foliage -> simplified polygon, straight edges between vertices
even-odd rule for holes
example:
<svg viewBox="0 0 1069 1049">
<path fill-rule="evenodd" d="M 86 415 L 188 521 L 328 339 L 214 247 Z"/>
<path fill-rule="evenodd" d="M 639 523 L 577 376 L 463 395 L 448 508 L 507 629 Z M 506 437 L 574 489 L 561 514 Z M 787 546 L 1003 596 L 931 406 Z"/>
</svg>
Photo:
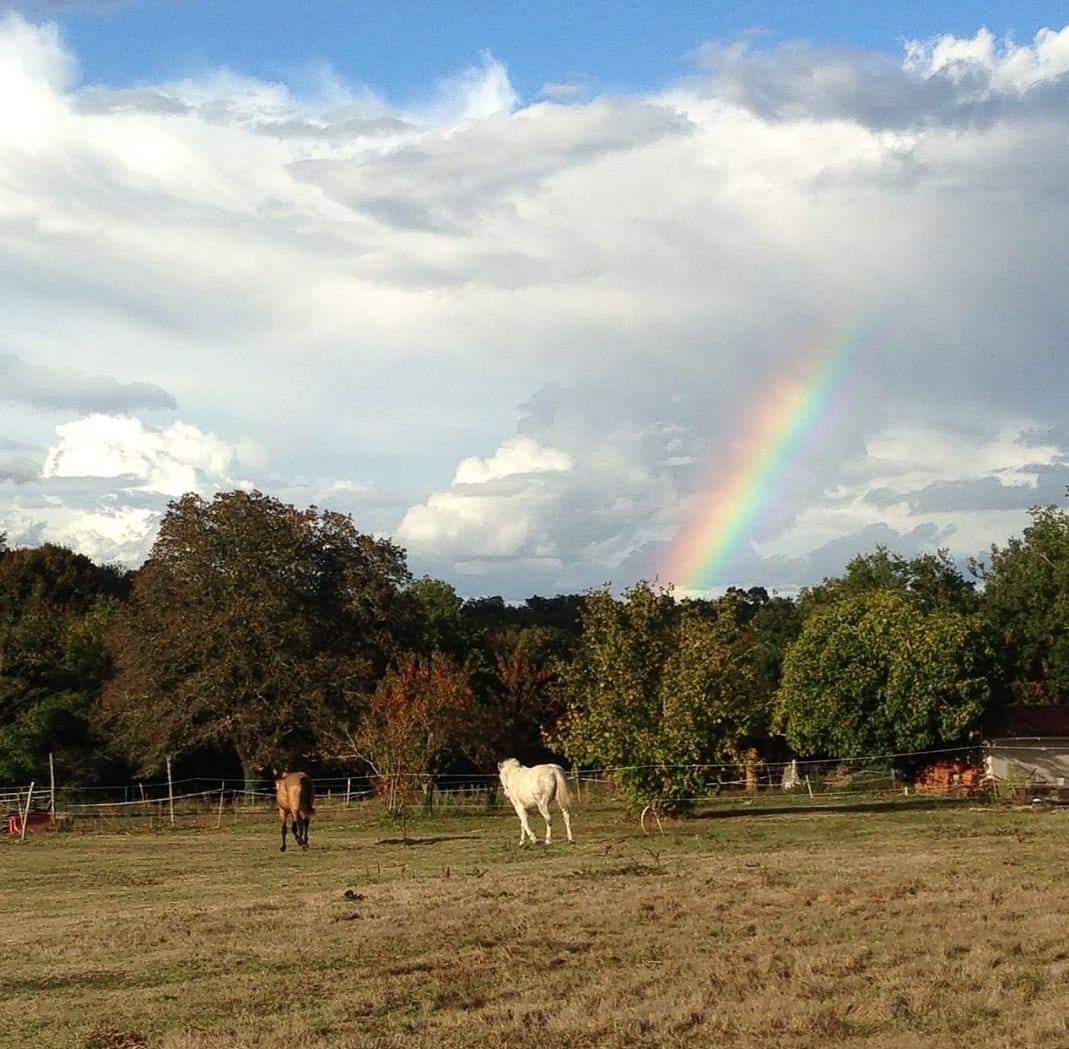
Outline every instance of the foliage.
<svg viewBox="0 0 1069 1049">
<path fill-rule="evenodd" d="M 944 609 L 925 611 L 907 594 L 900 591 L 876 590 L 837 600 L 813 612 L 787 653 L 778 700 L 778 714 L 788 742 L 798 753 L 844 757 L 923 750 L 960 741 L 976 726 L 991 697 L 992 654 L 979 617 Z"/>
<path fill-rule="evenodd" d="M 750 657 L 754 644 L 753 631 L 738 624 L 732 601 L 724 604 L 713 621 L 694 609 L 680 611 L 669 594 L 641 582 L 618 601 L 605 589 L 588 595 L 583 614 L 583 635 L 572 660 L 562 665 L 560 691 L 566 712 L 557 735 L 564 753 L 576 763 L 619 769 L 612 774 L 630 805 L 653 802 L 667 809 L 687 808 L 690 798 L 707 790 L 711 770 L 684 766 L 738 761 L 747 739 L 767 727 L 770 703 L 758 686 Z"/>
<path fill-rule="evenodd" d="M 509 605 L 499 596 L 471 598 L 464 602 L 464 613 L 475 631 L 492 632 L 507 627 L 543 627 L 560 631 L 573 636 L 579 633 L 585 595 L 578 594 L 558 595 L 551 597 L 530 596 L 522 605 Z"/>
<path fill-rule="evenodd" d="M 856 555 L 847 565 L 841 577 L 826 579 L 817 586 L 803 590 L 799 603 L 804 616 L 827 604 L 857 595 L 879 591 L 891 591 L 906 595 L 919 608 L 926 611 L 942 608 L 967 613 L 978 611 L 980 599 L 973 582 L 965 577 L 945 549 L 909 558 L 889 551 L 881 544 L 873 553 Z"/>
<path fill-rule="evenodd" d="M 92 731 L 90 711 L 109 670 L 103 641 L 120 596 L 127 590 L 126 573 L 93 564 L 88 558 L 50 544 L 34 549 L 0 550 L 0 782 L 27 780 L 44 767 L 51 750 L 66 782 L 92 778 L 110 763 L 104 742 Z"/>
<path fill-rule="evenodd" d="M 401 549 L 358 532 L 348 516 L 312 509 L 300 510 L 257 492 L 235 491 L 218 495 L 210 502 L 189 494 L 170 505 L 149 560 L 137 577 L 131 598 L 111 638 L 117 673 L 104 694 L 104 721 L 133 759 L 145 770 L 159 767 L 164 757 L 207 745 L 230 746 L 237 754 L 248 777 L 263 764 L 284 764 L 315 749 L 318 736 L 374 686 L 408 624 L 401 589 L 409 580 Z"/>
<path fill-rule="evenodd" d="M 471 648 L 469 625 L 464 615 L 463 603 L 450 583 L 425 575 L 408 586 L 406 594 L 414 606 L 415 647 L 422 652 L 442 652 L 462 660 Z"/>
<path fill-rule="evenodd" d="M 753 635 L 752 663 L 759 683 L 769 694 L 778 687 L 784 655 L 788 647 L 797 637 L 801 630 L 802 614 L 798 603 L 790 598 L 770 594 L 764 587 L 756 586 L 745 590 L 730 586 L 723 597 L 716 599 L 687 599 L 681 602 L 682 608 L 692 610 L 712 622 L 722 615 L 729 615 L 739 628 L 750 627 Z"/>
<path fill-rule="evenodd" d="M 995 634 L 1014 700 L 1031 704 L 1069 701 L 1069 513 L 1051 506 L 1032 510 L 1030 523 L 1021 537 L 1012 537 L 1003 548 L 992 547 L 989 566 L 976 565 L 985 582 L 984 602 L 986 615 Z"/>
<path fill-rule="evenodd" d="M 543 740 L 554 731 L 560 713 L 560 705 L 554 688 L 561 659 L 565 658 L 570 648 L 568 635 L 559 630 L 543 626 L 526 627 L 509 626 L 499 630 L 486 641 L 491 663 L 489 691 L 489 712 L 495 726 L 493 734 L 501 754 L 515 757 L 525 764 L 537 763 L 550 757 Z"/>
<path fill-rule="evenodd" d="M 475 760 L 485 760 L 486 728 L 472 688 L 470 663 L 458 664 L 440 652 L 427 657 L 406 653 L 389 669 L 371 697 L 357 728 L 341 733 L 330 745 L 334 757 L 363 759 L 374 773 L 376 791 L 385 798 L 390 812 L 402 816 L 414 796 L 428 788 L 446 760 L 458 752 Z"/>
</svg>

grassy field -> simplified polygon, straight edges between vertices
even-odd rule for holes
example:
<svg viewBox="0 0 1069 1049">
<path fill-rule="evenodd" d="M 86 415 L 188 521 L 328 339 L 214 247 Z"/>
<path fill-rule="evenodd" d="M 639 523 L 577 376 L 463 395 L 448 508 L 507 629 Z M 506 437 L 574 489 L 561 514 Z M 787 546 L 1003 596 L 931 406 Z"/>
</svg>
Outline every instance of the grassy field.
<svg viewBox="0 0 1069 1049">
<path fill-rule="evenodd" d="M 583 811 L 575 821 L 579 843 L 519 851 L 514 818 L 482 814 L 439 816 L 410 828 L 408 845 L 364 807 L 325 813 L 312 827 L 312 850 L 280 855 L 270 815 L 170 832 L 38 834 L 25 843 L 0 844 L 0 1044 L 21 1047 L 192 1047 L 709 1045 L 730 1046 L 1069 1046 L 1069 811 L 1042 813 L 943 804 L 873 806 L 871 811 L 762 812 L 743 810 L 666 825 L 664 835 L 649 839 L 614 811 Z"/>
</svg>

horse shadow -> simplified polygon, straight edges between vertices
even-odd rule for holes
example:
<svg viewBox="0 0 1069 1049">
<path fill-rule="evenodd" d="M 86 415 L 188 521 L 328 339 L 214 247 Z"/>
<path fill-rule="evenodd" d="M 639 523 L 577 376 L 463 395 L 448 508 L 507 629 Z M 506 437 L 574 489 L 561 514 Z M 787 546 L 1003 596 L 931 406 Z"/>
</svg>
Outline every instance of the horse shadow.
<svg viewBox="0 0 1069 1049">
<path fill-rule="evenodd" d="M 442 835 L 438 836 L 385 838 L 376 840 L 375 845 L 398 845 L 410 847 L 428 846 L 450 841 L 480 841 L 480 835 L 468 835 Z"/>
</svg>

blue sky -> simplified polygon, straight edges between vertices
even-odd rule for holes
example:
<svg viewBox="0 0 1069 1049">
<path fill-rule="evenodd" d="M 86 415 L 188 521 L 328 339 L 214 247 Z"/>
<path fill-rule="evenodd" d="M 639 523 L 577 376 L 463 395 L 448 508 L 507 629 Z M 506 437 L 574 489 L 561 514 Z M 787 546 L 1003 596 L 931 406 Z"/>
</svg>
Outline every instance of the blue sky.
<svg viewBox="0 0 1069 1049">
<path fill-rule="evenodd" d="M 116 86 L 191 76 L 225 64 L 240 73 L 299 85 L 313 63 L 326 61 L 347 80 L 366 83 L 397 105 L 415 102 L 433 81 L 473 62 L 486 49 L 507 64 L 514 88 L 522 99 L 534 98 L 544 83 L 588 76 L 599 91 L 643 91 L 688 72 L 686 56 L 705 41 L 729 39 L 756 29 L 762 31 L 766 45 L 784 41 L 804 41 L 817 45 L 899 52 L 903 41 L 945 34 L 970 35 L 983 25 L 998 35 L 1027 40 L 1039 26 L 1060 25 L 1068 12 L 1065 3 L 1035 2 L 1002 3 L 839 0 L 835 2 L 711 3 L 640 0 L 636 2 L 434 2 L 279 2 L 275 0 L 90 0 L 72 3 L 43 1 L 27 6 L 59 21 L 88 81 Z"/>
<path fill-rule="evenodd" d="M 351 512 L 359 528 L 399 540 L 416 568 L 450 580 L 463 592 L 521 597 L 655 577 L 675 563 L 670 552 L 746 454 L 745 438 L 787 376 L 807 374 L 822 340 L 878 310 L 880 334 L 853 348 L 841 391 L 814 439 L 779 475 L 731 559 L 706 580 L 670 580 L 688 588 L 761 585 L 788 590 L 820 579 L 879 542 L 907 555 L 944 546 L 963 559 L 1022 529 L 1030 505 L 1062 501 L 1069 478 L 1069 301 L 1064 290 L 1069 221 L 1069 16 L 1055 4 L 460 4 L 21 0 L 19 13 L 0 13 L 0 525 L 13 543 L 63 542 L 97 559 L 137 564 L 148 554 L 169 498 L 254 486 L 293 503 Z"/>
</svg>

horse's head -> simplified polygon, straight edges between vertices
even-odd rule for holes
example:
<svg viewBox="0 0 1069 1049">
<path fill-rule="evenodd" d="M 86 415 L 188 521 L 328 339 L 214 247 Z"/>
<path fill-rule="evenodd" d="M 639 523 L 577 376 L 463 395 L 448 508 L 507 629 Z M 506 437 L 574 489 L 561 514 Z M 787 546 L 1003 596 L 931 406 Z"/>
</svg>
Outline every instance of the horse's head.
<svg viewBox="0 0 1069 1049">
<path fill-rule="evenodd" d="M 520 767 L 520 764 L 518 760 L 514 758 L 509 758 L 498 762 L 499 776 L 503 779 L 513 769 Z"/>
</svg>

